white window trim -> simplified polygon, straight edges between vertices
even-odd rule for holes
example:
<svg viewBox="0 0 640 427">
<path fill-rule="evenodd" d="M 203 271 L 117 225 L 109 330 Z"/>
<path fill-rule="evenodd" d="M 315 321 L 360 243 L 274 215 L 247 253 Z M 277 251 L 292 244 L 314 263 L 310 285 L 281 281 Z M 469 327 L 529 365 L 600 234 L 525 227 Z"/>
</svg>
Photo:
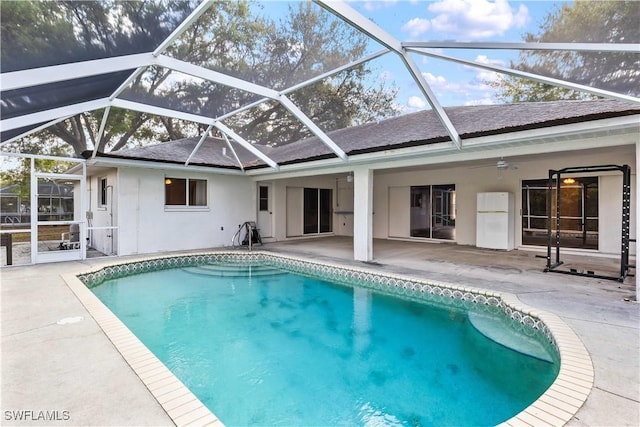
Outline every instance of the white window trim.
<svg viewBox="0 0 640 427">
<path fill-rule="evenodd" d="M 194 180 L 200 181 L 204 181 L 206 186 L 206 205 L 166 205 L 166 193 L 163 193 L 164 201 L 164 212 L 181 212 L 187 211 L 191 212 L 196 211 L 210 211 L 209 202 L 210 197 L 208 193 L 209 189 L 208 179 L 204 178 L 185 178 L 177 176 L 165 176 L 163 179 L 163 190 L 165 190 L 166 184 L 166 179 L 182 179 L 186 181 L 186 191 L 185 195 L 186 203 L 188 203 L 189 199 L 189 181 Z"/>
<path fill-rule="evenodd" d="M 105 192 L 107 191 L 108 181 L 107 177 L 105 176 L 103 177 L 98 177 L 98 191 L 97 210 L 106 211 L 108 206 L 107 200 L 108 196 L 109 195 L 105 194 L 105 201 L 106 201 L 103 205 L 102 200 L 102 183 L 104 180 L 105 186 Z"/>
</svg>

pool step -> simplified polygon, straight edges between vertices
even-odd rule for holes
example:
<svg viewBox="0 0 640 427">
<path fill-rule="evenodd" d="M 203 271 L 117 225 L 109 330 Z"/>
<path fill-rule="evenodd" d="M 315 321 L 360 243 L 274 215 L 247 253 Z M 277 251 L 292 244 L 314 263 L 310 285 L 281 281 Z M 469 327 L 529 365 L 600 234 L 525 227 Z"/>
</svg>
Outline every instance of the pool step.
<svg viewBox="0 0 640 427">
<path fill-rule="evenodd" d="M 229 265 L 204 265 L 200 266 L 183 268 L 184 271 L 194 274 L 218 277 L 254 277 L 273 276 L 285 274 L 287 273 L 282 270 L 268 266 L 263 265 L 253 266 Z"/>
<path fill-rule="evenodd" d="M 486 337 L 501 345 L 518 352 L 550 363 L 554 362 L 552 357 L 542 343 L 531 337 L 529 337 L 512 329 L 509 325 L 506 318 L 479 312 L 469 311 L 468 318 L 472 326 L 479 332 Z"/>
</svg>

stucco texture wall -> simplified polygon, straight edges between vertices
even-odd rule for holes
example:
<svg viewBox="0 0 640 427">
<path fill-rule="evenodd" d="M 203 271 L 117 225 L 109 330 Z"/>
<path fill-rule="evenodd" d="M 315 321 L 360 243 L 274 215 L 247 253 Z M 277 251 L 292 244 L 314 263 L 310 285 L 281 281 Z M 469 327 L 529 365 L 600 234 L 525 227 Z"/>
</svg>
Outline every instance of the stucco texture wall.
<svg viewBox="0 0 640 427">
<path fill-rule="evenodd" d="M 499 173 L 494 162 L 487 162 L 487 167 L 467 166 L 441 167 L 422 170 L 399 171 L 393 170 L 379 170 L 375 172 L 374 185 L 374 238 L 388 238 L 398 234 L 398 230 L 409 230 L 409 215 L 389 215 L 398 209 L 389 199 L 389 193 L 394 194 L 394 188 L 424 185 L 456 184 L 456 242 L 465 245 L 476 245 L 476 194 L 480 192 L 506 191 L 515 194 L 515 240 L 516 246 L 522 245 L 522 234 L 521 215 L 522 203 L 521 184 L 523 180 L 544 179 L 548 178 L 548 170 L 584 166 L 615 164 L 619 165 L 628 164 L 632 169 L 632 195 L 635 195 L 635 154 L 633 146 L 623 146 L 588 153 L 576 152 L 556 153 L 552 155 L 544 155 L 523 157 L 511 162 L 514 167 Z M 605 253 L 619 253 L 620 247 L 622 200 L 622 175 L 618 173 L 600 173 L 599 180 L 599 251 Z M 631 236 L 635 236 L 635 204 L 631 203 Z"/>
<path fill-rule="evenodd" d="M 198 249 L 228 246 L 240 223 L 249 220 L 255 220 L 255 185 L 249 178 L 224 175 L 168 171 L 148 169 L 119 168 L 119 206 L 118 210 L 120 239 L 119 254 L 123 255 L 178 250 Z M 207 206 L 192 208 L 173 208 L 165 207 L 164 194 L 164 177 L 199 179 L 207 179 Z"/>
</svg>

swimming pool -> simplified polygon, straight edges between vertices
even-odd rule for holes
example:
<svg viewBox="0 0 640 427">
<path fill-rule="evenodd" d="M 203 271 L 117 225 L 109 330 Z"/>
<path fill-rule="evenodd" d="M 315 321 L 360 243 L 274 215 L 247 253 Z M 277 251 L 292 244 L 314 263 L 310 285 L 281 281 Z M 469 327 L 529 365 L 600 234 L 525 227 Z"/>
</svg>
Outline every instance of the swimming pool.
<svg viewBox="0 0 640 427">
<path fill-rule="evenodd" d="M 129 276 L 136 273 L 175 268 L 189 268 L 196 265 L 223 262 L 275 262 L 284 264 L 289 271 L 298 271 L 308 275 L 345 282 L 364 279 L 368 289 L 399 295 L 406 299 L 422 299 L 426 296 L 433 301 L 457 306 L 472 305 L 491 307 L 492 311 L 501 313 L 503 320 L 519 325 L 523 330 L 543 335 L 548 342 L 558 349 L 562 358 L 558 378 L 537 401 L 511 419 L 515 422 L 523 421 L 540 425 L 559 425 L 569 420 L 587 398 L 592 382 L 592 368 L 588 354 L 575 334 L 558 318 L 551 314 L 537 311 L 523 305 L 510 294 L 497 294 L 483 289 L 469 289 L 448 284 L 428 282 L 412 277 L 384 274 L 365 268 L 352 267 L 316 262 L 301 258 L 263 253 L 216 252 L 216 253 L 144 259 L 140 261 L 111 266 L 77 275 L 65 275 L 66 281 L 150 390 L 178 425 L 202 416 L 202 411 L 185 414 L 187 408 L 196 402 L 182 405 L 188 396 L 171 385 L 166 385 L 171 373 L 162 374 L 166 368 L 140 344 L 111 312 L 110 313 L 84 285 L 93 286 L 109 278 Z M 491 366 L 490 361 L 484 361 L 487 368 Z M 412 354 L 408 349 L 406 355 Z"/>
</svg>

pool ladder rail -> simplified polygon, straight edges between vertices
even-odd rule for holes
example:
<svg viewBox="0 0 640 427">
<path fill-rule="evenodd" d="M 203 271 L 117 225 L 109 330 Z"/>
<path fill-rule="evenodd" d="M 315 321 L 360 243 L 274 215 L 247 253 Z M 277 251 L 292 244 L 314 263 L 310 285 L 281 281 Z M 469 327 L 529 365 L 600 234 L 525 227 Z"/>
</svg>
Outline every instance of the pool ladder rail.
<svg viewBox="0 0 640 427">
<path fill-rule="evenodd" d="M 243 224 L 239 225 L 237 232 L 233 235 L 231 243 L 232 247 L 241 246 L 247 246 L 250 252 L 252 249 L 253 244 L 257 243 L 261 245 L 263 244 L 257 225 L 255 221 L 245 221 Z M 244 237 L 240 241 L 240 235 L 243 230 L 245 230 Z"/>
</svg>

